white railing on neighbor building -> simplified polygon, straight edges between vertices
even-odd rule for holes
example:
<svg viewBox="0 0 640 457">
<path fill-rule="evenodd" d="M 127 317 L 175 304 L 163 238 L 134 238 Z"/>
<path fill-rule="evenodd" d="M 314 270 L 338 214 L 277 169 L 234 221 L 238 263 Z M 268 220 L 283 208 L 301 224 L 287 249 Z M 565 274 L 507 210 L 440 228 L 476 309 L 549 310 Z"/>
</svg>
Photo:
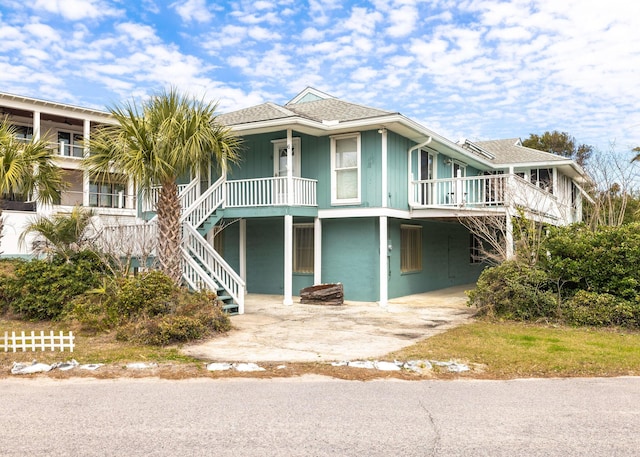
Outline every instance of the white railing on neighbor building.
<svg viewBox="0 0 640 457">
<path fill-rule="evenodd" d="M 507 206 L 523 208 L 554 217 L 559 217 L 558 200 L 551 192 L 534 185 L 516 175 L 501 174 L 470 177 L 450 178 L 430 180 L 414 181 L 411 194 L 412 202 L 411 206 L 420 208 L 457 207 L 473 208 L 480 207 L 503 207 Z"/>
<path fill-rule="evenodd" d="M 226 181 L 226 198 L 225 207 L 250 207 L 289 205 L 288 192 L 288 183 L 286 177 L 270 177 L 268 178 L 260 178 Z M 314 206 L 317 204 L 316 193 L 316 187 L 317 181 L 304 178 L 292 177 L 293 189 L 293 193 L 291 205 L 296 206 Z"/>
<path fill-rule="evenodd" d="M 128 209 L 135 209 L 136 195 L 127 194 L 122 191 L 115 193 L 109 193 L 82 191 L 71 191 L 65 190 L 61 192 L 60 199 L 58 204 L 62 206 L 82 206 L 84 201 L 84 197 L 87 196 L 88 203 L 88 207 L 101 208 Z"/>
<path fill-rule="evenodd" d="M 157 244 L 157 233 L 158 231 L 156 222 L 146 222 L 148 223 L 113 225 L 103 226 L 99 228 L 96 236 L 95 243 L 103 250 L 117 256 L 125 258 L 133 257 L 144 258 L 155 256 Z"/>
</svg>

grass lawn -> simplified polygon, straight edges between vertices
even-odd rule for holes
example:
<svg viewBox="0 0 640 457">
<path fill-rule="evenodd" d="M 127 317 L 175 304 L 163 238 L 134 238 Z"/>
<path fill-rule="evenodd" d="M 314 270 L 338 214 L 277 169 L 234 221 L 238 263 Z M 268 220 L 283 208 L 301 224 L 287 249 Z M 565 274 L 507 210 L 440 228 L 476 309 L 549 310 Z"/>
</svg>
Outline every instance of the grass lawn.
<svg viewBox="0 0 640 457">
<path fill-rule="evenodd" d="M 453 360 L 468 364 L 473 370 L 459 374 L 452 374 L 437 369 L 424 376 L 432 378 L 451 378 L 508 379 L 512 378 L 640 375 L 640 333 L 613 329 L 598 330 L 503 322 L 478 321 L 458 327 L 386 356 L 379 360 Z M 202 376 L 230 376 L 230 374 L 213 374 L 204 370 L 204 362 L 182 355 L 177 347 L 163 348 L 136 345 L 115 341 L 112 335 L 89 336 L 79 335 L 74 352 L 0 352 L 0 377 L 8 376 L 13 361 L 25 362 L 33 360 L 50 363 L 74 359 L 81 363 L 106 363 L 109 367 L 90 375 L 100 377 L 141 376 L 157 376 L 171 378 L 184 378 Z M 260 374 L 247 374 L 253 377 L 296 376 L 312 373 L 349 379 L 371 379 L 381 377 L 397 377 L 405 379 L 421 379 L 425 377 L 405 372 L 383 372 L 344 367 L 332 367 L 327 363 L 286 364 L 288 369 L 282 370 L 280 362 L 266 365 L 267 371 Z M 37 323 L 0 319 L 0 334 L 13 331 L 68 330 L 53 323 Z M 133 374 L 122 368 L 128 362 L 155 362 L 161 365 L 160 371 Z M 63 377 L 70 375 L 58 373 L 54 370 L 48 376 Z"/>
<path fill-rule="evenodd" d="M 640 333 L 613 329 L 597 329 L 560 327 L 506 322 L 477 321 L 448 331 L 397 352 L 392 353 L 387 357 L 402 360 L 414 359 L 445 360 L 451 359 L 470 364 L 476 368 L 471 377 L 500 379 L 526 377 L 603 376 L 640 375 Z"/>
</svg>

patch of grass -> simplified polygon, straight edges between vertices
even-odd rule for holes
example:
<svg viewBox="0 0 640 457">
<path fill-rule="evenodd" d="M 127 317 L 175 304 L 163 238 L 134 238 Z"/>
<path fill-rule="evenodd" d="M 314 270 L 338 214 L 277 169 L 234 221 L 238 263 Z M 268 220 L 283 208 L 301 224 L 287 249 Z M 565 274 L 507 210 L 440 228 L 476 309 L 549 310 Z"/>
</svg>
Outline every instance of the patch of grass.
<svg viewBox="0 0 640 457">
<path fill-rule="evenodd" d="M 483 368 L 467 374 L 472 377 L 493 378 L 576 376 L 612 376 L 640 374 L 640 333 L 620 330 L 559 327 L 517 323 L 480 321 L 461 326 L 399 351 L 389 354 L 386 358 L 403 360 L 416 359 L 441 360 L 455 360 Z"/>
</svg>

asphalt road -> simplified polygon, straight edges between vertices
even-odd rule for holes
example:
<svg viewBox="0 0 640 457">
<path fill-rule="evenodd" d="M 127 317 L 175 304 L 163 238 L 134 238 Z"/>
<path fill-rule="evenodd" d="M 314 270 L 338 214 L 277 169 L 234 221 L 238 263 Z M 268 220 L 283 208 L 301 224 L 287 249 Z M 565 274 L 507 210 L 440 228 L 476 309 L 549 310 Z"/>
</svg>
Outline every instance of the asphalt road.
<svg viewBox="0 0 640 457">
<path fill-rule="evenodd" d="M 640 378 L 528 380 L 504 381 L 379 381 L 365 382 L 341 381 L 315 377 L 294 379 L 264 380 L 246 379 L 167 381 L 148 379 L 87 380 L 13 379 L 0 380 L 0 401 L 2 416 L 0 431 L 0 456 L 409 456 L 636 456 L 640 451 Z"/>
</svg>

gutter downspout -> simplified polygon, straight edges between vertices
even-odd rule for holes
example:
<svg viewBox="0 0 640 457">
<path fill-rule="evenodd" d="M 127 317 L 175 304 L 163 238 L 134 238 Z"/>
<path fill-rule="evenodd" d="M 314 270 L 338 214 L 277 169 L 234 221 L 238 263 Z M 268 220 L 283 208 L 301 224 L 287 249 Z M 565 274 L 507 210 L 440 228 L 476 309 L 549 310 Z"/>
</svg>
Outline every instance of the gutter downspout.
<svg viewBox="0 0 640 457">
<path fill-rule="evenodd" d="M 413 146 L 409 148 L 407 152 L 408 154 L 408 198 L 410 208 L 415 203 L 415 199 L 416 198 L 412 198 L 412 193 L 413 188 L 412 179 L 411 155 L 413 151 L 421 148 L 431 143 L 433 138 L 430 135 L 427 140 L 422 143 Z M 413 196 L 415 197 L 415 193 Z"/>
</svg>

